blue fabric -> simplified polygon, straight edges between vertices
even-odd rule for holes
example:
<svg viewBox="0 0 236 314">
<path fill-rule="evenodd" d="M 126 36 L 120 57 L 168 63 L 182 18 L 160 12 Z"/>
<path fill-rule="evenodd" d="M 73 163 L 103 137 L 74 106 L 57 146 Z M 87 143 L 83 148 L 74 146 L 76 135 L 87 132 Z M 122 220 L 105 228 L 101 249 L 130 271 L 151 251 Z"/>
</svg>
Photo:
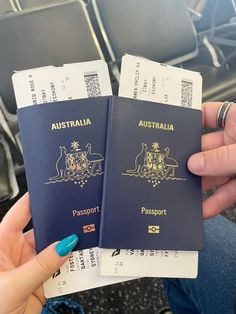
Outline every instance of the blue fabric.
<svg viewBox="0 0 236 314">
<path fill-rule="evenodd" d="M 63 313 L 58 309 L 62 308 L 66 309 L 71 310 L 71 313 L 81 314 L 85 314 L 83 308 L 77 303 L 70 299 L 66 298 L 59 297 L 57 298 L 48 299 L 43 307 L 41 314 L 52 314 Z"/>
<path fill-rule="evenodd" d="M 227 219 L 219 215 L 219 216 L 204 221 L 205 245 L 205 249 L 199 253 L 199 270 L 197 279 L 166 279 L 164 282 L 171 307 L 174 314 L 194 314 L 198 313 L 205 314 L 230 314 L 234 313 L 233 305 L 236 295 L 236 225 Z"/>
</svg>

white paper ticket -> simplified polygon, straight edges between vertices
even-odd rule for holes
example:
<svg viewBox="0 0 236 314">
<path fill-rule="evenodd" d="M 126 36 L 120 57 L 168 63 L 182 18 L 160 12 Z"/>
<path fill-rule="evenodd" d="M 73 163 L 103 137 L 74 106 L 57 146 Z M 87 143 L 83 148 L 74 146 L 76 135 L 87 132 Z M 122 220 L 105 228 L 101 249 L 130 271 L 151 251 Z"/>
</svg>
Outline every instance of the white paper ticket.
<svg viewBox="0 0 236 314">
<path fill-rule="evenodd" d="M 186 107 L 201 109 L 202 91 L 202 78 L 199 73 L 159 63 L 142 58 L 129 55 L 125 55 L 122 59 L 121 73 L 120 77 L 119 96 L 155 102 L 157 102 Z"/>
</svg>

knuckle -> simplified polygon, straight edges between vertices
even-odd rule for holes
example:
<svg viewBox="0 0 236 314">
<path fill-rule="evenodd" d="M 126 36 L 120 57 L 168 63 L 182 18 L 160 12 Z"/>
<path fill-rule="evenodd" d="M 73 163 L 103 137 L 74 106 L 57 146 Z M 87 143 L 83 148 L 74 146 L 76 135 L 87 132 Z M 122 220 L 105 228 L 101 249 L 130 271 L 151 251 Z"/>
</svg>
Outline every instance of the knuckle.
<svg viewBox="0 0 236 314">
<path fill-rule="evenodd" d="M 35 256 L 36 260 L 36 261 L 39 267 L 42 274 L 46 276 L 51 273 L 51 270 L 47 262 L 43 259 L 41 255 L 40 254 Z"/>
<path fill-rule="evenodd" d="M 228 146 L 224 146 L 220 147 L 220 148 L 216 150 L 216 157 L 218 165 L 221 166 L 229 163 L 230 159 L 230 151 Z"/>
</svg>

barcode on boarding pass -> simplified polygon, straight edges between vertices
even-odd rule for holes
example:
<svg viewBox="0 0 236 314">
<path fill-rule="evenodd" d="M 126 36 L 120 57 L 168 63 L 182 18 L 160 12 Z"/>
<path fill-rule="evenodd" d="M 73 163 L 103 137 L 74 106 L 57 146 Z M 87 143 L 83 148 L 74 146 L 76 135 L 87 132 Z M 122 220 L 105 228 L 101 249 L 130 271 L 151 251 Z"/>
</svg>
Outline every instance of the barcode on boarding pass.
<svg viewBox="0 0 236 314">
<path fill-rule="evenodd" d="M 181 106 L 183 107 L 187 107 L 191 108 L 192 106 L 193 88 L 193 83 L 191 81 L 183 80 L 181 82 Z"/>
<path fill-rule="evenodd" d="M 98 73 L 96 72 L 89 72 L 84 74 L 84 79 L 86 87 L 88 97 L 94 97 L 101 96 L 101 89 L 99 81 Z"/>
</svg>

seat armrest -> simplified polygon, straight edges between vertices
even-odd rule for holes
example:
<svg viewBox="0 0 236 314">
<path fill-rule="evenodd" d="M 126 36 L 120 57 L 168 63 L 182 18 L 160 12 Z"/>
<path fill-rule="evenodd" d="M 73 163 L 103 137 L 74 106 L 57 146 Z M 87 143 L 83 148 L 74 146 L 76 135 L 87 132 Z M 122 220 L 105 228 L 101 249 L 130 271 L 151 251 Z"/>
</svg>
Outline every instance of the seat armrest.
<svg viewBox="0 0 236 314">
<path fill-rule="evenodd" d="M 188 8 L 188 10 L 190 14 L 191 18 L 193 22 L 194 23 L 200 21 L 202 17 L 202 15 L 194 10 L 190 8 Z"/>
<path fill-rule="evenodd" d="M 10 181 L 10 177 L 8 169 L 9 169 L 8 164 L 7 156 L 3 145 L 0 141 L 0 170 L 1 168 L 0 175 L 0 203 L 1 203 L 7 200 L 11 197 L 13 192 L 11 186 Z"/>
</svg>

